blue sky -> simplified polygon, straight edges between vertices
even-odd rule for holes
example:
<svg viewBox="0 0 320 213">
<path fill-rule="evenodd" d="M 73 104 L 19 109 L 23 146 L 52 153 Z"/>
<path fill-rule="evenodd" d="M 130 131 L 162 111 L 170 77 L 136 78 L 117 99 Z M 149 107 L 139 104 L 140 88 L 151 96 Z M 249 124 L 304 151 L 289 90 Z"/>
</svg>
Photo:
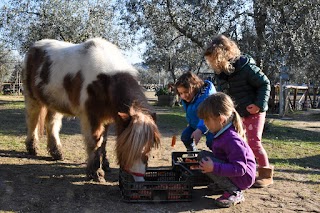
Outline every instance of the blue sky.
<svg viewBox="0 0 320 213">
<path fill-rule="evenodd" d="M 139 63 L 142 62 L 142 56 L 143 52 L 146 47 L 145 48 L 145 44 L 142 44 L 134 47 L 133 48 L 126 57 L 127 57 L 128 61 L 130 61 L 131 64 Z"/>
</svg>

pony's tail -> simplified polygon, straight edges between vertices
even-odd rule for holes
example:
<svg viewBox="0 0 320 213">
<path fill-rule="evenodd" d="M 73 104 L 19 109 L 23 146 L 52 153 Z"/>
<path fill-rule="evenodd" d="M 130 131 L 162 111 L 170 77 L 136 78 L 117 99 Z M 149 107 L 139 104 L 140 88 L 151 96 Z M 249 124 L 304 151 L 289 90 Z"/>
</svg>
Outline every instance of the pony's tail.
<svg viewBox="0 0 320 213">
<path fill-rule="evenodd" d="M 47 108 L 44 106 L 42 106 L 40 110 L 40 112 L 38 122 L 38 131 L 39 137 L 42 137 L 44 134 L 45 125 L 45 121 L 47 113 Z"/>
</svg>

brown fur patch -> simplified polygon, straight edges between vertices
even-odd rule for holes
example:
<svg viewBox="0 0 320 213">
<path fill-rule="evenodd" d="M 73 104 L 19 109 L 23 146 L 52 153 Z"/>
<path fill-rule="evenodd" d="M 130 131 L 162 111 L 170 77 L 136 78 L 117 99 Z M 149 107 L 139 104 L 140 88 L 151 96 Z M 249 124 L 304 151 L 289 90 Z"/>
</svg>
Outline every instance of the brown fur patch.
<svg viewBox="0 0 320 213">
<path fill-rule="evenodd" d="M 113 119 L 113 114 L 118 114 L 114 111 L 108 92 L 108 87 L 107 85 L 111 84 L 109 76 L 103 75 L 105 78 L 103 82 L 98 76 L 98 80 L 94 81 L 87 87 L 88 97 L 85 106 L 91 128 L 92 133 L 95 138 L 100 138 L 102 133 L 103 133 L 103 129 L 101 128 L 101 124 L 105 124 L 112 123 L 114 118 Z"/>
<path fill-rule="evenodd" d="M 44 103 L 48 104 L 49 100 L 46 98 L 44 93 L 43 92 L 43 87 L 47 84 L 49 83 L 50 79 L 49 80 L 50 72 L 50 67 L 52 63 L 49 57 L 47 56 L 45 51 L 40 48 L 32 47 L 28 53 L 27 65 L 24 71 L 24 75 L 26 75 L 26 82 L 25 82 L 30 95 L 33 99 L 39 99 Z M 39 74 L 41 81 L 36 86 L 35 82 L 36 84 L 36 76 Z M 38 70 L 41 66 L 41 70 L 38 72 Z"/>
<path fill-rule="evenodd" d="M 97 75 L 97 80 L 92 82 L 87 88 L 88 96 L 85 107 L 86 111 L 94 138 L 97 140 L 102 133 L 100 127 L 101 123 L 115 121 L 117 129 L 117 141 L 116 150 L 119 166 L 126 168 L 130 168 L 135 160 L 140 159 L 146 163 L 148 154 L 153 147 L 157 148 L 160 141 L 160 134 L 156 125 L 155 122 L 156 115 L 151 110 L 146 98 L 143 93 L 140 86 L 134 77 L 127 73 L 119 73 L 111 76 L 103 74 Z M 120 115 L 124 113 L 129 114 L 129 119 L 123 120 Z"/>
<path fill-rule="evenodd" d="M 78 106 L 80 103 L 80 93 L 83 83 L 83 77 L 80 70 L 79 70 L 75 76 L 73 76 L 70 74 L 69 74 L 65 76 L 63 81 L 63 85 L 68 95 L 70 101 L 73 106 Z"/>
<path fill-rule="evenodd" d="M 45 55 L 41 70 L 40 69 L 39 75 L 41 80 L 39 84 L 35 87 L 37 87 L 37 92 L 40 99 L 43 103 L 49 104 L 50 101 L 49 100 L 44 93 L 43 87 L 47 84 L 49 83 L 50 79 L 49 80 L 50 71 L 50 67 L 52 63 L 49 57 Z"/>
<path fill-rule="evenodd" d="M 27 91 L 29 92 L 29 96 L 34 99 L 38 96 L 37 92 L 35 88 L 35 80 L 37 73 L 37 71 L 40 66 L 43 62 L 45 57 L 45 54 L 43 50 L 42 49 L 33 47 L 33 48 L 30 49 L 27 56 L 26 66 L 24 70 L 23 69 L 24 80 L 24 84 L 25 86 Z"/>
</svg>

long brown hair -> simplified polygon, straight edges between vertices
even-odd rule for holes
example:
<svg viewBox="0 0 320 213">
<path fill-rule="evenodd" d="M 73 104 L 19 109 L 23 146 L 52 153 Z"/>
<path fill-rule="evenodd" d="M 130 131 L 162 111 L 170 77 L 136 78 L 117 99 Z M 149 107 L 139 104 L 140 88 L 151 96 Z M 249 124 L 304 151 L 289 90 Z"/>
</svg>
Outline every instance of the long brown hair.
<svg viewBox="0 0 320 213">
<path fill-rule="evenodd" d="M 178 93 L 177 88 L 179 87 L 183 87 L 190 90 L 191 92 L 192 90 L 194 94 L 198 94 L 197 93 L 204 84 L 204 81 L 195 74 L 193 72 L 189 71 L 180 76 L 175 84 L 175 88 L 177 95 Z"/>
<path fill-rule="evenodd" d="M 240 116 L 236 110 L 233 102 L 231 98 L 231 97 L 226 94 L 221 92 L 218 92 L 213 94 L 203 101 L 199 106 L 198 111 L 198 115 L 200 119 L 211 117 L 225 116 L 227 121 L 232 119 L 232 122 L 236 130 L 241 137 L 245 140 L 246 140 L 245 131 L 243 127 L 242 120 Z"/>
<path fill-rule="evenodd" d="M 226 74 L 230 74 L 234 71 L 235 67 L 231 64 L 233 63 L 240 57 L 241 53 L 241 52 L 237 44 L 231 39 L 223 35 L 217 35 L 219 36 L 215 37 L 205 50 L 204 55 L 207 62 L 214 70 L 215 74 L 219 74 L 224 71 Z"/>
</svg>

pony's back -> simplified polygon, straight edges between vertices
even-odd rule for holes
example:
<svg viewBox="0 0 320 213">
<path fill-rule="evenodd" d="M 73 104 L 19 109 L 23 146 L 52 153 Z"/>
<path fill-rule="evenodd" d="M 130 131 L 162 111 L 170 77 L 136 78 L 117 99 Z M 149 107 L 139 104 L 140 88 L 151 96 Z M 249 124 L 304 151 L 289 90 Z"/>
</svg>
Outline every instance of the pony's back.
<svg viewBox="0 0 320 213">
<path fill-rule="evenodd" d="M 94 38 L 79 44 L 74 44 L 66 42 L 49 39 L 37 41 L 30 49 L 25 58 L 23 73 L 23 77 L 26 87 L 26 92 L 50 106 L 57 109 L 62 112 L 68 114 L 76 114 L 78 110 L 82 110 L 77 107 L 82 107 L 88 97 L 87 90 L 88 85 L 92 84 L 101 74 L 112 75 L 123 72 L 136 76 L 137 71 L 132 65 L 127 62 L 119 49 L 113 44 L 100 38 Z M 49 99 L 51 101 L 45 101 Z M 78 103 L 73 103 L 75 101 Z"/>
<path fill-rule="evenodd" d="M 59 72 L 63 71 L 67 73 L 72 72 L 76 72 L 80 69 L 83 69 L 83 71 L 88 71 L 97 73 L 104 72 L 110 74 L 123 71 L 129 72 L 133 75 L 137 75 L 137 71 L 127 61 L 124 57 L 119 48 L 115 45 L 101 38 L 93 38 L 79 44 L 75 44 L 67 42 L 50 39 L 45 39 L 35 42 L 32 48 L 41 49 L 49 57 L 51 61 L 55 62 L 52 68 L 55 69 L 59 69 Z M 72 68 L 68 70 L 67 68 Z"/>
</svg>

